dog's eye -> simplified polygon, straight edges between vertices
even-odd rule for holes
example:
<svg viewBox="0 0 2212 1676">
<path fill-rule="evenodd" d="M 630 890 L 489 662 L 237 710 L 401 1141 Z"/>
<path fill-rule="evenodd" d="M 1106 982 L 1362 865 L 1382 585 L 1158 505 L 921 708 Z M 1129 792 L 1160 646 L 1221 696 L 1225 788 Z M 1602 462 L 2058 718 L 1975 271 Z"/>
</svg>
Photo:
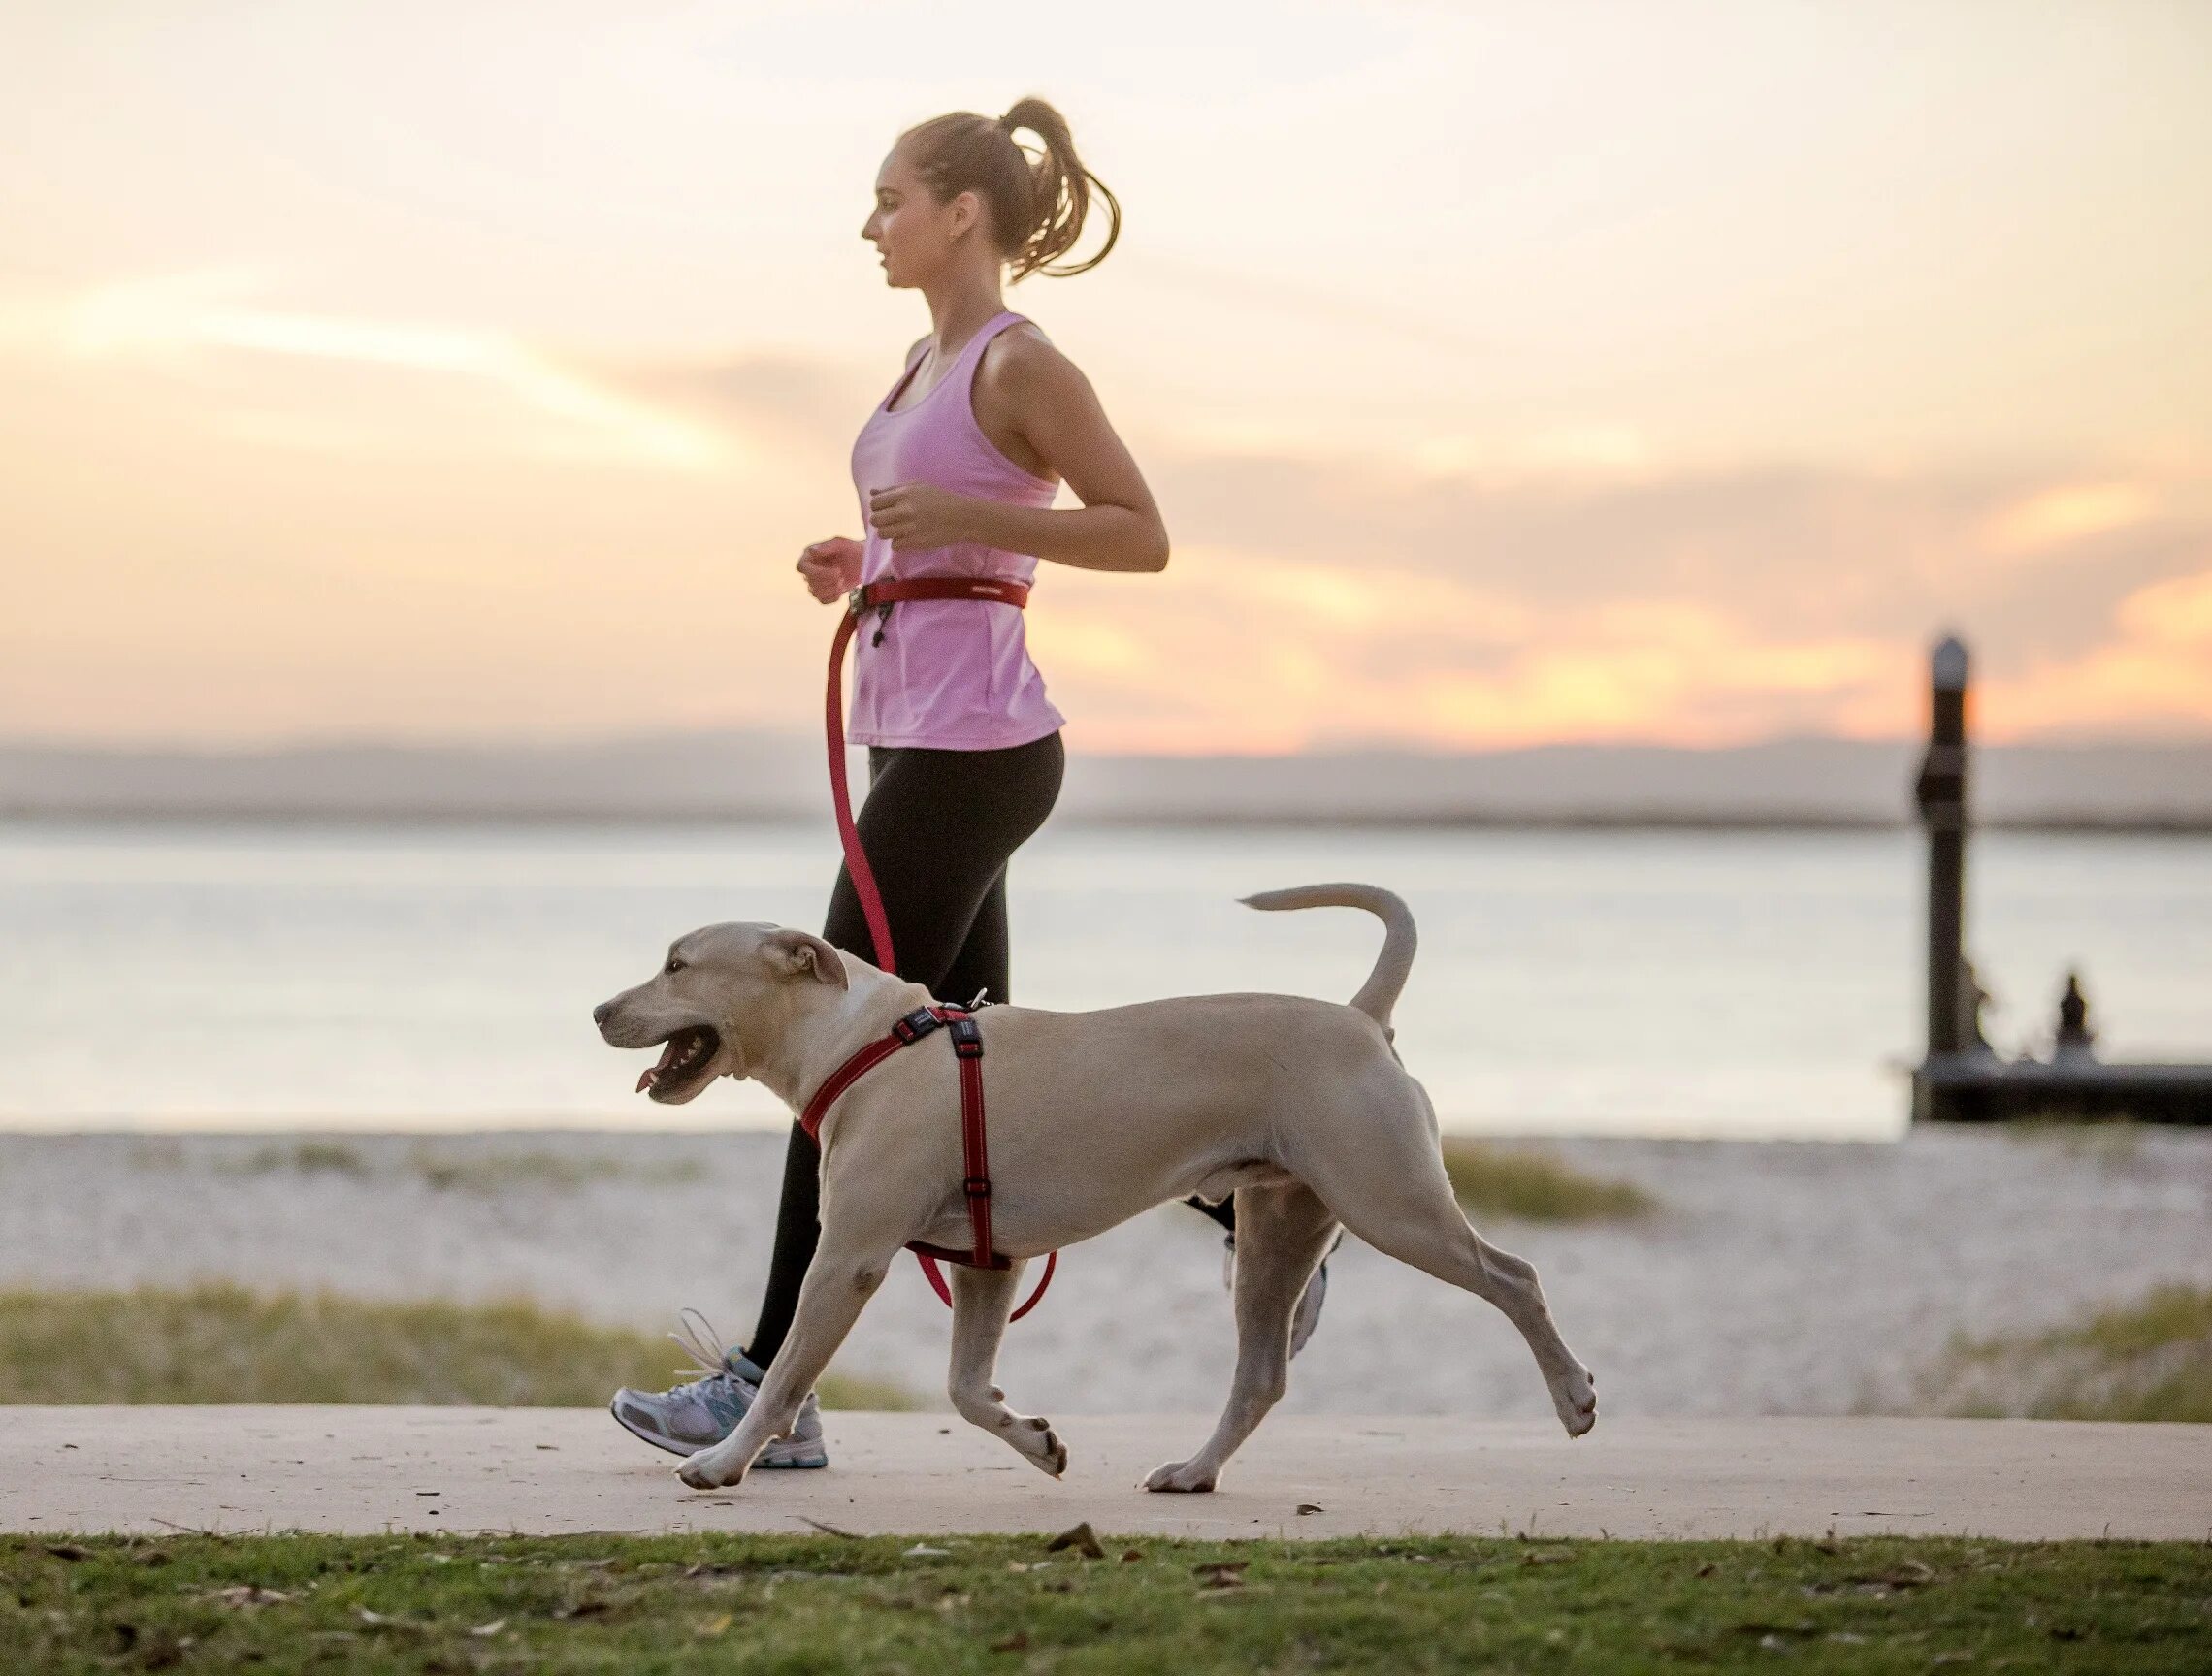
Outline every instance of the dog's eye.
<svg viewBox="0 0 2212 1676">
<path fill-rule="evenodd" d="M 665 968 L 665 972 L 671 975 L 681 971 L 686 963 L 679 957 L 671 955 L 668 959 Z"/>
</svg>

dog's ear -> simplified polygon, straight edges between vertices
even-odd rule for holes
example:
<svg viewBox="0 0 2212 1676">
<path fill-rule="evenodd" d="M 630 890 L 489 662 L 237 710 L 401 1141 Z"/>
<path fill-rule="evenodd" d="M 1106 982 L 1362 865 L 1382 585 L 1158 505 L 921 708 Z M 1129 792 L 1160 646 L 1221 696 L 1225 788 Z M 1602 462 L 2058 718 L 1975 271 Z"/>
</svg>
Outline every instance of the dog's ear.
<svg viewBox="0 0 2212 1676">
<path fill-rule="evenodd" d="M 848 987 L 848 977 L 841 957 L 835 949 L 821 938 L 794 928 L 781 928 L 764 940 L 763 951 L 779 976 L 790 978 L 811 976 L 818 981 L 843 988 Z"/>
</svg>

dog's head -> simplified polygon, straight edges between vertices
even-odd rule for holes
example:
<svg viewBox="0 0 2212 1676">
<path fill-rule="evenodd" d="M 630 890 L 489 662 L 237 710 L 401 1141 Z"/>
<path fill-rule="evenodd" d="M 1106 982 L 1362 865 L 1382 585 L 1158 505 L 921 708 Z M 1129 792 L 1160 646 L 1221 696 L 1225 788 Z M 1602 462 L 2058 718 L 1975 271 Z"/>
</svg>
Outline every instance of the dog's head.
<svg viewBox="0 0 2212 1676">
<path fill-rule="evenodd" d="M 642 1073 L 636 1087 L 665 1105 L 687 1103 L 719 1076 L 747 1077 L 765 1045 L 779 1039 L 807 985 L 848 986 L 848 976 L 839 951 L 822 939 L 800 930 L 762 923 L 726 923 L 694 930 L 671 945 L 659 972 L 644 983 L 595 1007 L 592 1017 L 608 1045 L 629 1049 L 666 1046 L 659 1062 Z"/>
</svg>

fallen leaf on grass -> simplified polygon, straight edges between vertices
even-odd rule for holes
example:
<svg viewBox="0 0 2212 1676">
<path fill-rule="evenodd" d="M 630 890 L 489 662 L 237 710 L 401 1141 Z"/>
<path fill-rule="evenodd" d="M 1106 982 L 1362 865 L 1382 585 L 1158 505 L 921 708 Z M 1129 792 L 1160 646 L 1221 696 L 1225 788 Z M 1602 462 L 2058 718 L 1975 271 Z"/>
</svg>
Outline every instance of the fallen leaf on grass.
<svg viewBox="0 0 2212 1676">
<path fill-rule="evenodd" d="M 1885 1572 L 1873 1578 L 1864 1580 L 1879 1583 L 1894 1589 L 1906 1589 L 1924 1586 L 1934 1581 L 1936 1575 L 1932 1567 L 1917 1560 L 1906 1559 L 1900 1562 Z"/>
<path fill-rule="evenodd" d="M 488 1639 L 497 1635 L 505 1628 L 507 1622 L 504 1617 L 470 1628 L 467 1632 L 472 1637 Z"/>
<path fill-rule="evenodd" d="M 1244 1580 L 1241 1574 L 1248 1568 L 1249 1562 L 1202 1563 L 1191 1567 L 1199 1578 L 1201 1588 L 1215 1589 L 1242 1587 Z"/>
<path fill-rule="evenodd" d="M 602 1599 L 588 1598 L 571 1605 L 556 1608 L 552 1615 L 556 1619 L 578 1619 L 603 1614 L 610 1610 L 609 1603 Z"/>
<path fill-rule="evenodd" d="M 1101 1559 L 1105 1556 L 1090 1524 L 1086 1521 L 1055 1537 L 1048 1545 L 1048 1553 L 1072 1549 L 1084 1558 Z"/>
<path fill-rule="evenodd" d="M 91 1556 L 90 1550 L 74 1543 L 56 1543 L 45 1545 L 45 1552 L 50 1556 L 69 1563 L 74 1563 L 88 1560 Z"/>
<path fill-rule="evenodd" d="M 1790 1624 L 1762 1621 L 1749 1621 L 1733 1626 L 1737 1633 L 1760 1635 L 1762 1646 L 1782 1636 L 1811 1636 L 1817 1632 L 1817 1627 L 1807 1620 Z"/>
<path fill-rule="evenodd" d="M 1029 1638 L 1025 1632 L 1019 1631 L 990 1645 L 989 1651 L 995 1653 L 1017 1652 L 1027 1649 L 1029 1645 Z"/>
<path fill-rule="evenodd" d="M 153 1670 L 169 1669 L 183 1663 L 196 1639 L 191 1636 L 175 1637 L 160 1632 L 137 1646 L 134 1663 L 140 1668 Z"/>
<path fill-rule="evenodd" d="M 257 1607 L 290 1601 L 294 1597 L 287 1593 L 251 1584 L 243 1584 L 212 1591 L 211 1598 L 226 1607 L 237 1608 Z"/>
<path fill-rule="evenodd" d="M 732 1615 L 725 1613 L 711 1619 L 699 1622 L 695 1628 L 695 1635 L 700 1638 L 711 1638 L 720 1636 L 728 1629 L 732 1620 Z"/>
<path fill-rule="evenodd" d="M 918 1542 L 900 1553 L 902 1558 L 929 1558 L 950 1557 L 951 1551 Z"/>
<path fill-rule="evenodd" d="M 1132 1548 L 1123 1551 L 1120 1557 L 1121 1563 L 1124 1563 L 1141 1562 L 1144 1558 L 1142 1551 Z"/>
</svg>

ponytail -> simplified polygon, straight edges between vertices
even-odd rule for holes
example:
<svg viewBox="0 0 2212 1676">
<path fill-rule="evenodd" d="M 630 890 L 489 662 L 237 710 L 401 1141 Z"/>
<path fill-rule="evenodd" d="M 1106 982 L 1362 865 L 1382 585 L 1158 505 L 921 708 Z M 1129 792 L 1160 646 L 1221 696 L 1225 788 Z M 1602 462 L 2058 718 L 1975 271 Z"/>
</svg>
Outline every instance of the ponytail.
<svg viewBox="0 0 2212 1676">
<path fill-rule="evenodd" d="M 1047 101 L 1030 95 L 1016 101 L 1003 116 L 992 118 L 972 113 L 952 113 L 917 125 L 899 136 L 920 175 L 942 204 L 970 189 L 984 202 L 1000 257 L 1013 265 L 1008 282 L 1016 283 L 1034 271 L 1064 277 L 1086 272 L 1101 263 L 1118 241 L 1121 213 L 1116 196 L 1079 160 L 1065 117 Z M 1049 267 L 1074 247 L 1088 219 L 1094 191 L 1104 201 L 1110 217 L 1104 245 L 1088 260 Z M 1043 141 L 1042 154 L 1034 155 L 1013 137 L 1025 128 Z"/>
</svg>

